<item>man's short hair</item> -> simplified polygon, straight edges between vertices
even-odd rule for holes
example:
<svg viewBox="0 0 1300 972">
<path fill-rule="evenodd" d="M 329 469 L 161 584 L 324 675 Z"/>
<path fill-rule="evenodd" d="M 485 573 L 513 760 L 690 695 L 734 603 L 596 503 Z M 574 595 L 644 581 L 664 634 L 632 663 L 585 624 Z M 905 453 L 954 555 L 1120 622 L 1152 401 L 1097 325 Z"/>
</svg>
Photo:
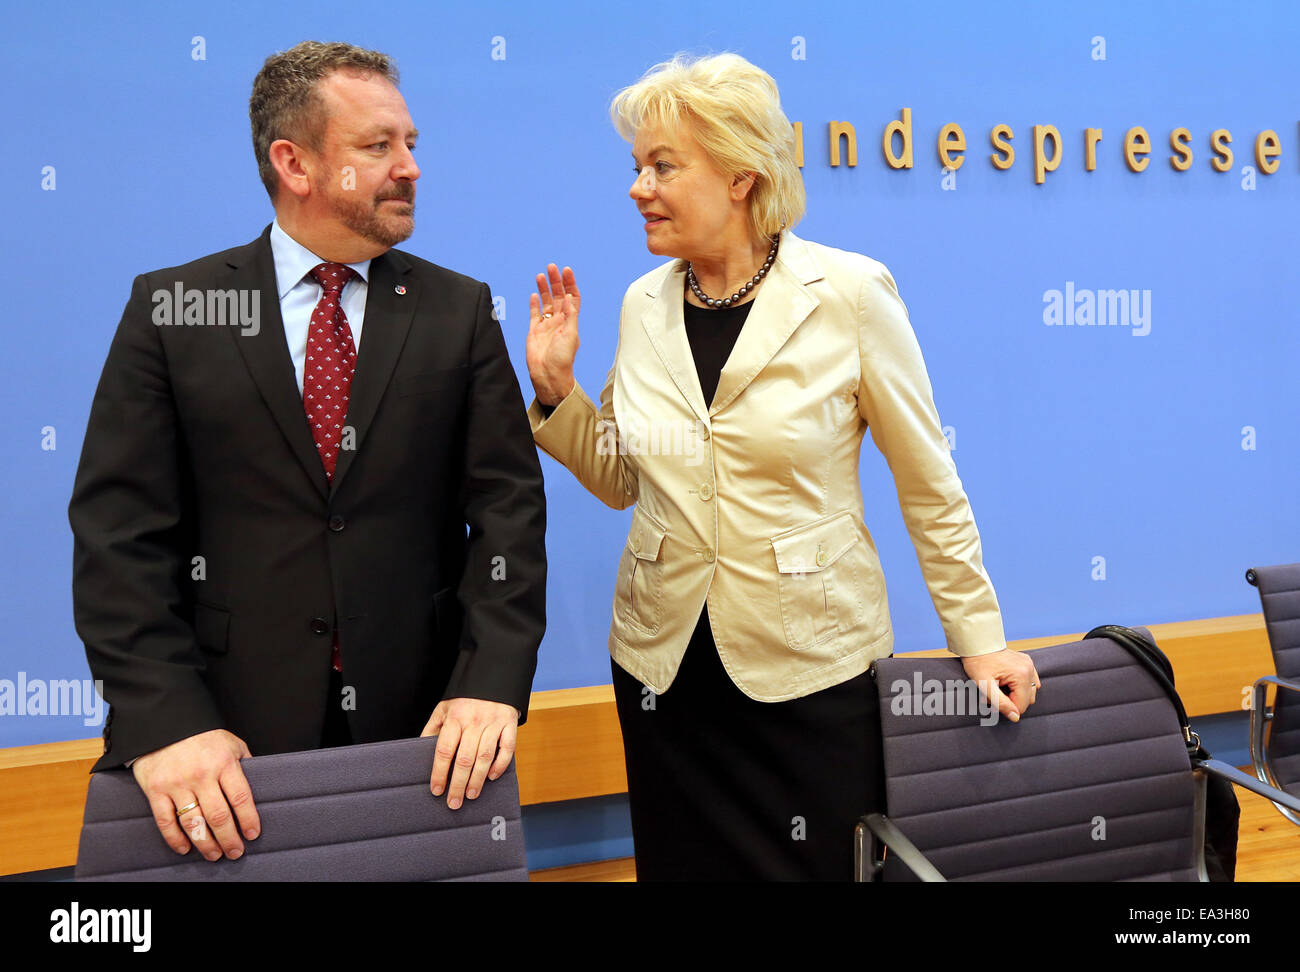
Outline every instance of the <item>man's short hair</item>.
<svg viewBox="0 0 1300 972">
<path fill-rule="evenodd" d="M 339 69 L 381 75 L 397 86 L 400 78 L 395 64 L 386 54 L 344 43 L 305 41 L 288 50 L 274 54 L 267 59 L 254 81 L 249 107 L 253 143 L 261 180 L 274 203 L 279 188 L 278 177 L 269 155 L 271 144 L 278 139 L 287 139 L 317 152 L 322 150 L 327 117 L 326 106 L 318 88 L 319 82 Z"/>
</svg>

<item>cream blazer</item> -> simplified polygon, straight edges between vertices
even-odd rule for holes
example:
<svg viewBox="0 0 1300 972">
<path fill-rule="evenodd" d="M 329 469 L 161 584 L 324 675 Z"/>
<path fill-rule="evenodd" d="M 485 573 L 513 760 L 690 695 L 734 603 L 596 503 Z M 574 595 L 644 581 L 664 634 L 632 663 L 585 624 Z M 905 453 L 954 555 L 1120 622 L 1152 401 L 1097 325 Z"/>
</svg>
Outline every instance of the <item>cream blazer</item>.
<svg viewBox="0 0 1300 972">
<path fill-rule="evenodd" d="M 658 694 L 670 688 L 705 601 L 720 659 L 736 685 L 751 699 L 774 702 L 800 697 L 857 676 L 894 648 L 885 582 L 875 544 L 866 526 L 859 480 L 860 448 L 867 429 L 893 472 L 900 507 L 951 651 L 963 656 L 1006 648 L 998 600 L 982 562 L 980 537 L 939 421 L 922 355 L 891 273 L 872 258 L 802 240 L 787 231 L 721 375 L 712 406 L 704 402 L 683 323 L 685 262 L 670 261 L 632 283 L 622 303 L 617 350 L 597 406 L 578 385 L 546 418 L 535 399 L 528 412 L 536 443 L 610 508 L 636 507 L 616 578 L 609 646 L 614 661 Z"/>
</svg>

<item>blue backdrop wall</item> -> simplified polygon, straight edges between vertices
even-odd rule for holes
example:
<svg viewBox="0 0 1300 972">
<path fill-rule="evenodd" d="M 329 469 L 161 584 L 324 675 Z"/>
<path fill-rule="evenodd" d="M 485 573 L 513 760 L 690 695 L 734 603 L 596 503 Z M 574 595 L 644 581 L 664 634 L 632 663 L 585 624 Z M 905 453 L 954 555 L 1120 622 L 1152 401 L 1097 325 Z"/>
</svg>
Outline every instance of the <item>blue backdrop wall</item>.
<svg viewBox="0 0 1300 972">
<path fill-rule="evenodd" d="M 789 118 L 802 124 L 809 208 L 801 236 L 874 256 L 893 270 L 928 363 L 938 407 L 975 512 L 1010 639 L 1082 630 L 1102 622 L 1151 623 L 1258 611 L 1245 567 L 1300 559 L 1295 238 L 1300 187 L 1300 8 L 1290 3 L 1088 3 L 881 4 L 853 3 L 646 4 L 393 2 L 377 9 L 321 0 L 308 4 L 29 5 L 7 8 L 3 78 L 10 112 L 0 174 L 10 215 L 4 225 L 5 351 L 0 357 L 0 450 L 6 514 L 0 521 L 1 679 L 89 677 L 70 611 L 71 537 L 65 514 L 92 393 L 134 275 L 253 239 L 273 216 L 253 163 L 246 111 L 251 81 L 266 55 L 307 38 L 349 40 L 396 56 L 408 105 L 421 132 L 417 230 L 404 248 L 491 283 L 521 383 L 530 394 L 523 354 L 532 277 L 550 260 L 575 267 L 584 296 L 578 378 L 595 395 L 612 360 L 620 301 L 629 282 L 656 264 L 627 191 L 632 177 L 629 149 L 607 121 L 611 94 L 675 52 L 740 52 L 776 77 Z M 608 510 L 544 457 L 550 512 L 549 624 L 535 689 L 608 682 L 606 643 L 613 580 L 629 514 Z M 861 472 L 868 522 L 884 561 L 899 650 L 942 647 L 942 634 L 898 510 L 888 469 L 867 438 Z M 96 735 L 84 716 L 0 717 L 0 747 Z M 1081 316 L 1086 292 L 1124 289 L 1139 295 L 1127 321 L 1113 327 L 1044 323 Z M 909 107 L 915 166 L 892 170 L 881 152 L 881 132 Z M 1062 133 L 1060 167 L 1035 184 L 1032 126 L 1052 124 Z M 957 173 L 943 173 L 934 141 L 948 122 L 962 124 L 969 149 Z M 829 165 L 828 123 L 850 121 L 857 131 L 857 166 Z M 989 130 L 1001 122 L 1014 130 L 1015 163 L 1003 172 L 990 162 Z M 1124 163 L 1124 133 L 1136 125 L 1150 132 L 1149 166 L 1139 174 Z M 1169 132 L 1187 127 L 1194 160 L 1185 173 L 1169 165 Z M 1211 168 L 1210 132 L 1229 129 L 1235 158 L 1227 173 Z M 1261 130 L 1278 133 L 1278 171 L 1262 173 L 1253 146 Z M 1095 172 L 1084 168 L 1084 128 L 1102 128 Z"/>
</svg>

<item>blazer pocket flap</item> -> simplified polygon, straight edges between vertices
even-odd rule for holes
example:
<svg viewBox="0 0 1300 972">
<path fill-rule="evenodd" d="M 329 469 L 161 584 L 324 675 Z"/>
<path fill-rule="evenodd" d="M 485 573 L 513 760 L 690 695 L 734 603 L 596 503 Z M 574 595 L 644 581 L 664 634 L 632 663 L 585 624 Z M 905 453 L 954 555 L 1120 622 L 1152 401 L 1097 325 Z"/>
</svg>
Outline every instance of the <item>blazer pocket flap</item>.
<svg viewBox="0 0 1300 972">
<path fill-rule="evenodd" d="M 627 547 L 636 559 L 654 561 L 658 559 L 662 544 L 668 531 L 638 505 L 635 510 L 627 541 Z"/>
<path fill-rule="evenodd" d="M 771 538 L 779 573 L 785 574 L 817 572 L 833 564 L 860 539 L 852 512 L 845 511 L 831 517 L 788 531 Z"/>
<path fill-rule="evenodd" d="M 194 629 L 198 646 L 204 651 L 215 654 L 225 654 L 228 649 L 228 634 L 230 622 L 230 611 L 201 603 L 196 603 L 194 611 Z"/>
</svg>

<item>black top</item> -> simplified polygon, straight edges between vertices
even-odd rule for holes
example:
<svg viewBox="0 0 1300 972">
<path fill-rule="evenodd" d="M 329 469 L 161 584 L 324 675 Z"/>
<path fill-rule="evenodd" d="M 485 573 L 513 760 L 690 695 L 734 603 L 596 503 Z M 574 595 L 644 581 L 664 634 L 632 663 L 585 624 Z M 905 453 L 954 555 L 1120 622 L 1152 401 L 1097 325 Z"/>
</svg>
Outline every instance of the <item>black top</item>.
<svg viewBox="0 0 1300 972">
<path fill-rule="evenodd" d="M 720 377 L 720 372 L 734 347 L 752 305 L 752 301 L 734 307 L 722 308 L 701 308 L 684 301 L 684 315 L 685 327 L 705 403 L 711 405 Z"/>
</svg>

